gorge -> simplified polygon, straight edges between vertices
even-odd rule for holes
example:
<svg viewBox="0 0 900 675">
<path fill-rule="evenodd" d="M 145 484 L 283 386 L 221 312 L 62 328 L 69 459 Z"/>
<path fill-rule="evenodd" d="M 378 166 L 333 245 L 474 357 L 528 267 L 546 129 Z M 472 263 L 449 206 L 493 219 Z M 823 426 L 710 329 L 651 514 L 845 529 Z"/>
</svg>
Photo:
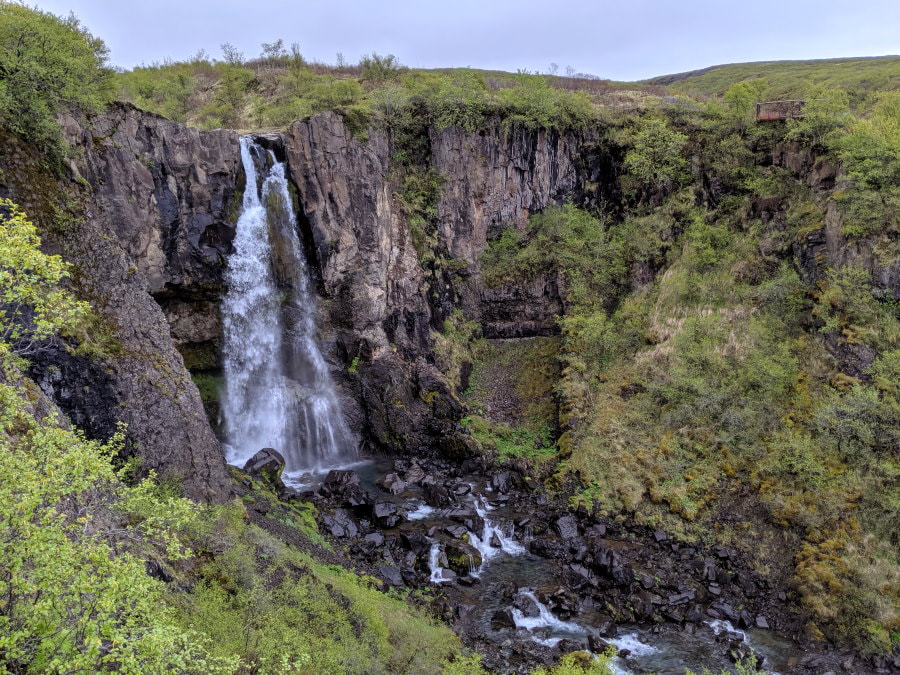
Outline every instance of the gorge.
<svg viewBox="0 0 900 675">
<path fill-rule="evenodd" d="M 900 668 L 897 560 L 898 282 L 896 89 L 859 90 L 854 99 L 783 124 L 755 122 L 751 106 L 767 91 L 755 80 L 738 79 L 710 97 L 635 82 L 633 108 L 616 107 L 623 90 L 586 79 L 400 69 L 375 76 L 299 63 L 286 55 L 270 61 L 181 63 L 117 73 L 119 95 L 88 112 L 62 107 L 52 121 L 62 150 L 18 129 L 0 106 L 0 273 L 4 292 L 0 384 L 2 423 L 0 583 L 0 659 L 12 672 L 125 672 L 580 673 L 888 673 Z M 180 72 L 191 85 L 180 112 L 141 78 L 168 83 Z M 351 92 L 350 101 L 329 99 L 308 82 Z M 299 81 L 309 88 L 286 103 L 278 97 Z M 91 618 L 101 588 L 109 620 Z M 219 100 L 245 78 L 237 103 Z M 16 13 L 3 4 L 0 23 Z"/>
</svg>

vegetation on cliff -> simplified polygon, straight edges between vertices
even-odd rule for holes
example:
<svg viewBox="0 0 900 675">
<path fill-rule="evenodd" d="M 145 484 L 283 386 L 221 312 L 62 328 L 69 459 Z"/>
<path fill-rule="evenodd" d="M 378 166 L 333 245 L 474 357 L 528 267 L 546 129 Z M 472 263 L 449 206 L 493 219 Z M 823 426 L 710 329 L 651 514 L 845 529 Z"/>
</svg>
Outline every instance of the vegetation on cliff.
<svg viewBox="0 0 900 675">
<path fill-rule="evenodd" d="M 17 133 L 44 149 L 59 154 L 63 149 L 57 115 L 63 112 L 80 115 L 97 112 L 109 101 L 112 94 L 111 70 L 106 66 L 108 50 L 103 42 L 89 33 L 73 15 L 65 19 L 4 0 L 0 5 L 0 127 Z"/>
<path fill-rule="evenodd" d="M 898 220 L 893 173 L 900 165 L 895 92 L 879 92 L 869 108 L 851 117 L 846 107 L 832 108 L 785 126 L 755 126 L 746 122 L 751 101 L 736 84 L 720 105 L 714 101 L 699 112 L 623 118 L 609 132 L 609 142 L 624 152 L 621 210 L 584 211 L 569 203 L 533 217 L 527 231 L 504 230 L 482 257 L 488 283 L 511 283 L 542 273 L 560 278 L 567 310 L 561 318 L 563 375 L 557 387 L 563 405 L 560 475 L 575 471 L 587 486 L 577 498 L 615 519 L 626 517 L 691 538 L 744 546 L 771 572 L 787 554 L 797 598 L 808 614 L 810 628 L 874 651 L 889 650 L 900 628 L 900 568 L 896 554 L 900 515 L 897 493 L 900 404 L 896 389 L 900 327 L 896 299 L 873 288 L 871 273 L 858 262 L 808 270 L 797 265 L 808 234 L 824 229 L 827 218 L 843 223 L 842 234 L 849 242 L 868 237 L 882 266 L 895 261 Z M 847 176 L 836 190 L 808 188 L 805 175 L 770 160 L 780 152 L 803 152 L 803 146 L 817 148 L 819 161 L 841 161 Z M 653 282 L 644 281 L 638 270 L 651 270 Z"/>
</svg>

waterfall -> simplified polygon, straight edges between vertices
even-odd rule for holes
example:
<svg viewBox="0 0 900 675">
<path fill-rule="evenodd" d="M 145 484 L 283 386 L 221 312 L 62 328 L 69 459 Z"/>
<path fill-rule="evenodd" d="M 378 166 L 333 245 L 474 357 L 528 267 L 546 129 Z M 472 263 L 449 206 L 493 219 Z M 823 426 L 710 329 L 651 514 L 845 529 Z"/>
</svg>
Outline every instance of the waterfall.
<svg viewBox="0 0 900 675">
<path fill-rule="evenodd" d="M 221 406 L 225 431 L 227 460 L 240 466 L 262 447 L 273 447 L 285 457 L 287 473 L 320 469 L 353 459 L 356 444 L 344 421 L 333 382 L 316 340 L 316 301 L 310 287 L 305 256 L 296 231 L 297 219 L 287 182 L 284 164 L 246 135 L 239 140 L 246 181 L 241 213 L 237 222 L 233 253 L 229 256 L 225 277 L 228 289 L 223 302 L 224 342 L 223 355 L 225 380 Z"/>
</svg>

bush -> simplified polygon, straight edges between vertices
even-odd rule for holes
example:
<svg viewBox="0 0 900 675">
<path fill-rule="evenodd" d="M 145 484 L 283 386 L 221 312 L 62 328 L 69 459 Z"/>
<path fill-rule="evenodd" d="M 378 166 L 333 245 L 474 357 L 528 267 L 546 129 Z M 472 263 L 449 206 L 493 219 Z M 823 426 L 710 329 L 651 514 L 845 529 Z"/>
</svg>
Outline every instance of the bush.
<svg viewBox="0 0 900 675">
<path fill-rule="evenodd" d="M 108 49 L 101 40 L 92 36 L 73 15 L 64 19 L 49 13 L 4 1 L 0 6 L 0 122 L 6 128 L 22 136 L 43 149 L 59 153 L 63 151 L 63 143 L 55 116 L 64 111 L 80 116 L 96 112 L 111 96 L 111 71 L 106 67 Z"/>
<path fill-rule="evenodd" d="M 681 183 L 686 177 L 687 160 L 681 155 L 688 137 L 669 128 L 664 120 L 657 118 L 649 118 L 641 122 L 635 135 L 633 147 L 626 153 L 624 167 L 640 186 L 651 188 L 656 186 L 673 187 Z"/>
</svg>

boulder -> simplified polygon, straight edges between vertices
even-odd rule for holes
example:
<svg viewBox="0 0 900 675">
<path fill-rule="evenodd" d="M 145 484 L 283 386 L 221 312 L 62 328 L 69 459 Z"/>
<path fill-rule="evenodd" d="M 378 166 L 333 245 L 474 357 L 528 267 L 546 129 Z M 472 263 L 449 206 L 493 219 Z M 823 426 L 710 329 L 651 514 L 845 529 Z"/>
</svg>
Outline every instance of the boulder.
<svg viewBox="0 0 900 675">
<path fill-rule="evenodd" d="M 495 611 L 491 618 L 491 629 L 497 631 L 507 629 L 515 629 L 516 626 L 510 609 L 506 608 Z"/>
<path fill-rule="evenodd" d="M 478 568 L 482 562 L 481 556 L 477 549 L 462 541 L 458 540 L 448 540 L 445 545 L 444 552 L 447 559 L 447 566 L 460 576 L 466 576 L 473 570 Z"/>
<path fill-rule="evenodd" d="M 555 531 L 559 534 L 560 538 L 564 540 L 569 540 L 576 539 L 579 535 L 577 519 L 572 515 L 566 515 L 556 520 L 554 527 Z"/>
<path fill-rule="evenodd" d="M 391 565 L 386 565 L 378 568 L 378 571 L 382 578 L 391 586 L 404 586 L 404 580 L 400 570 L 396 567 Z"/>
<path fill-rule="evenodd" d="M 524 594 L 518 594 L 513 601 L 513 607 L 519 610 L 523 615 L 523 616 L 532 618 L 539 616 L 539 609 L 536 602 L 530 597 Z"/>
<path fill-rule="evenodd" d="M 285 465 L 285 461 L 283 457 L 279 452 L 272 448 L 264 448 L 259 451 L 245 463 L 243 470 L 254 478 L 277 488 L 282 488 L 283 484 L 281 480 L 281 475 Z"/>
</svg>

